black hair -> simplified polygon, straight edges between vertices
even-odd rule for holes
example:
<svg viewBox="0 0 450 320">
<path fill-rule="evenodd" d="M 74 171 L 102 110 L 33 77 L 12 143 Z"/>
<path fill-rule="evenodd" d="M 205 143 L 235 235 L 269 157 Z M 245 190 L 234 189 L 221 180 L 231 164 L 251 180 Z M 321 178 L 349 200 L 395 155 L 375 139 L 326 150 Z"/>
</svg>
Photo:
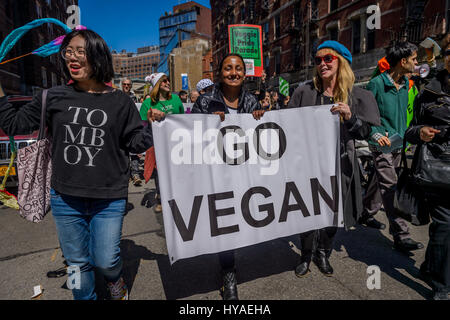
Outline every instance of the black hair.
<svg viewBox="0 0 450 320">
<path fill-rule="evenodd" d="M 418 50 L 417 46 L 409 42 L 397 42 L 388 47 L 386 51 L 386 58 L 392 70 L 401 60 L 403 58 L 407 58 L 413 55 L 414 52 L 418 51 Z"/>
<path fill-rule="evenodd" d="M 187 92 L 183 90 L 182 89 L 179 93 L 179 95 L 187 94 Z"/>
<path fill-rule="evenodd" d="M 236 53 L 228 53 L 228 54 L 224 56 L 220 63 L 218 71 L 220 75 L 223 67 L 223 64 L 227 57 L 234 56 L 240 58 L 243 64 L 244 68 L 244 73 L 246 73 L 246 65 L 243 57 L 240 55 Z"/>
<path fill-rule="evenodd" d="M 71 40 L 77 36 L 83 37 L 85 41 L 86 58 L 92 70 L 91 78 L 95 79 L 98 83 L 108 83 L 114 78 L 114 72 L 111 53 L 104 39 L 95 32 L 91 30 L 75 30 L 68 34 L 67 34 L 62 43 L 60 49 L 60 61 L 64 75 L 67 79 L 71 79 L 71 76 L 65 61 L 62 56 L 62 52 L 67 48 Z"/>
</svg>

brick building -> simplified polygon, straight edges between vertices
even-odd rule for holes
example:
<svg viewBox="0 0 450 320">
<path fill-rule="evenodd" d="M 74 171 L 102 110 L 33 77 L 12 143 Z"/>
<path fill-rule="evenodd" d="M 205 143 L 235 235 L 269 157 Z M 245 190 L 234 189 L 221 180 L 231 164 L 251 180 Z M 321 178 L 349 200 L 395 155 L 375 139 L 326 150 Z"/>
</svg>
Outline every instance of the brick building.
<svg viewBox="0 0 450 320">
<path fill-rule="evenodd" d="M 38 89 L 61 85 L 63 82 L 62 72 L 55 55 L 46 58 L 42 58 L 34 55 L 30 55 L 19 60 L 8 63 L 0 66 L 0 77 L 6 94 L 23 94 L 30 95 Z M 65 23 L 70 15 L 66 13 L 68 7 L 72 5 L 78 5 L 78 0 L 54 0 L 50 1 L 42 0 L 25 0 L 21 1 L 9 0 L 2 0 L 0 3 L 0 42 L 13 30 L 22 26 L 36 19 L 43 18 L 55 18 Z M 28 53 L 51 41 L 57 37 L 64 34 L 64 31 L 58 26 L 51 24 L 46 24 L 32 30 L 27 33 L 15 46 L 5 58 L 5 61 L 12 58 Z"/>
<path fill-rule="evenodd" d="M 122 77 L 126 77 L 136 79 L 145 79 L 146 76 L 156 72 L 159 61 L 159 46 L 147 46 L 149 47 L 138 48 L 136 53 L 127 52 L 124 50 L 119 53 L 113 51 L 112 53 L 114 72 Z"/>
<path fill-rule="evenodd" d="M 220 60 L 228 51 L 228 25 L 243 23 L 261 25 L 263 30 L 263 44 L 264 66 L 271 86 L 277 87 L 279 75 L 286 79 L 293 85 L 312 78 L 312 59 L 319 44 L 328 39 L 337 40 L 349 48 L 353 56 L 352 66 L 359 84 L 368 80 L 380 58 L 384 56 L 384 48 L 388 46 L 392 40 L 406 39 L 417 44 L 427 36 L 431 36 L 439 40 L 448 29 L 449 7 L 450 0 L 393 0 L 387 1 L 365 0 L 229 0 L 223 1 L 211 0 L 213 32 L 212 41 L 213 68 L 216 72 Z M 373 13 L 367 13 L 367 7 L 379 3 L 381 29 L 367 29 L 366 22 Z M 249 83 L 250 89 L 255 82 L 250 78 Z"/>
</svg>

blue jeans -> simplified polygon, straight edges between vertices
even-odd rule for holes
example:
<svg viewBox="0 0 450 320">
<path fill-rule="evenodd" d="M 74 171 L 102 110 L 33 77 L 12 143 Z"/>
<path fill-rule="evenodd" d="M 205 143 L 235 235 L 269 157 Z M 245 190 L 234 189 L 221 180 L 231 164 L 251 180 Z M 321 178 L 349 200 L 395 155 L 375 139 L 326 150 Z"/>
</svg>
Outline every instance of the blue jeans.
<svg viewBox="0 0 450 320">
<path fill-rule="evenodd" d="M 95 286 L 95 268 L 102 274 L 107 282 L 115 282 L 121 277 L 122 267 L 122 261 L 120 255 L 120 245 L 123 221 L 126 205 L 126 199 L 95 199 L 75 197 L 61 194 L 51 189 L 51 206 L 62 251 L 68 265 L 80 269 L 80 276 L 79 286 L 75 285 L 72 291 L 75 300 L 83 300 L 96 299 Z"/>
</svg>

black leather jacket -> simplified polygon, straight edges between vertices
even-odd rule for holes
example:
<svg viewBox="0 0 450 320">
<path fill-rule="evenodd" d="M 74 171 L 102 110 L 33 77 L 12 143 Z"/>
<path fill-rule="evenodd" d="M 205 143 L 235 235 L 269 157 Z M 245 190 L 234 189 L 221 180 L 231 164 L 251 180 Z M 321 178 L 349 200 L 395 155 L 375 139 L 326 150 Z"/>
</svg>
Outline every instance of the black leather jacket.
<svg viewBox="0 0 450 320">
<path fill-rule="evenodd" d="M 191 113 L 203 113 L 210 114 L 217 111 L 222 111 L 226 113 L 230 113 L 229 112 L 224 100 L 220 84 L 216 84 L 211 92 L 205 94 L 200 96 L 195 103 L 192 108 Z M 261 109 L 260 105 L 254 95 L 242 88 L 238 103 L 238 113 L 252 113 L 253 111 Z"/>
<path fill-rule="evenodd" d="M 420 130 L 424 125 L 429 126 L 442 131 L 436 135 L 432 142 L 437 144 L 448 143 L 450 139 L 450 86 L 448 83 L 449 73 L 444 69 L 438 73 L 436 77 L 431 80 L 425 87 L 423 91 L 416 99 L 414 107 L 414 118 L 410 126 L 406 131 L 405 136 L 408 142 L 415 144 L 419 144 L 423 142 L 420 138 Z"/>
</svg>

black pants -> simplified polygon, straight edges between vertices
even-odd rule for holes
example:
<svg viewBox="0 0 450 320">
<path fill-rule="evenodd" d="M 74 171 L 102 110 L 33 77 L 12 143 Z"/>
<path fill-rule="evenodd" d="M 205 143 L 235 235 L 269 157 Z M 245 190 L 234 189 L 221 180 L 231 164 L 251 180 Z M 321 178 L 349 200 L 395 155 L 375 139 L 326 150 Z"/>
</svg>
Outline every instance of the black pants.
<svg viewBox="0 0 450 320">
<path fill-rule="evenodd" d="M 233 271 L 235 268 L 235 259 L 234 250 L 232 250 L 228 251 L 222 252 L 218 254 L 219 258 L 219 261 L 221 266 L 222 272 L 226 272 Z"/>
<path fill-rule="evenodd" d="M 317 249 L 322 249 L 327 250 L 331 252 L 333 244 L 333 240 L 335 235 L 337 231 L 337 227 L 327 227 L 321 229 L 309 231 L 304 233 L 300 234 L 301 246 L 302 254 L 308 252 L 314 251 Z"/>
<path fill-rule="evenodd" d="M 139 159 L 138 155 L 132 154 L 130 156 L 130 169 L 131 177 L 133 177 L 135 175 L 139 175 Z"/>
<path fill-rule="evenodd" d="M 450 201 L 447 193 L 441 192 L 437 193 L 426 193 L 427 204 L 432 221 L 429 227 L 429 242 L 426 250 L 425 259 L 420 269 L 431 277 L 432 286 L 435 291 L 445 291 L 449 292 L 450 288 Z"/>
</svg>

